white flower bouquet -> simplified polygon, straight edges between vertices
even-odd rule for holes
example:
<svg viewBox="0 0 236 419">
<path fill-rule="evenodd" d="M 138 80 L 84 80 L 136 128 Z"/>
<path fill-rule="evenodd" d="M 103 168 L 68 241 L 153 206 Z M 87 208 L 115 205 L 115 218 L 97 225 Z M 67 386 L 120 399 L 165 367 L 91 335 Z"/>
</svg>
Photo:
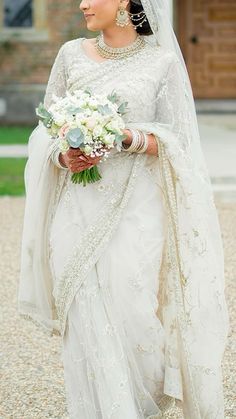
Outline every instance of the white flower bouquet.
<svg viewBox="0 0 236 419">
<path fill-rule="evenodd" d="M 36 110 L 36 113 L 47 129 L 51 137 L 58 139 L 58 147 L 62 154 L 66 153 L 69 148 L 78 148 L 86 155 L 92 157 L 100 156 L 101 160 L 106 160 L 112 148 L 116 147 L 118 151 L 121 151 L 122 140 L 127 137 L 122 133 L 125 126 L 122 116 L 126 111 L 127 102 L 119 104 L 119 98 L 114 90 L 109 96 L 94 94 L 88 89 L 86 90 L 77 90 L 72 93 L 66 91 L 66 96 L 61 98 L 54 95 L 52 105 L 47 110 L 41 102 Z M 95 182 L 102 178 L 96 165 L 77 173 L 73 173 L 71 177 L 72 182 L 85 184 Z"/>
</svg>

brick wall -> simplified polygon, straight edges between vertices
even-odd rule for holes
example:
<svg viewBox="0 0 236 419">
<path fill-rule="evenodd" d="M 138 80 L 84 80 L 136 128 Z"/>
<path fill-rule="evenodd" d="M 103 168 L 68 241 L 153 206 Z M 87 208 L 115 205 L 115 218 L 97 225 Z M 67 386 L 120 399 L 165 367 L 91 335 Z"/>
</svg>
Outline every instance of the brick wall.
<svg viewBox="0 0 236 419">
<path fill-rule="evenodd" d="M 12 36 L 4 41 L 4 33 L 0 30 L 0 124 L 30 124 L 38 122 L 35 113 L 35 108 L 43 98 L 51 67 L 54 61 L 56 55 L 61 45 L 68 40 L 83 36 L 89 37 L 94 36 L 86 30 L 86 23 L 79 8 L 79 3 L 75 0 L 45 0 L 46 14 L 46 25 L 44 25 L 47 34 L 46 39 L 40 41 L 40 36 L 35 40 L 15 40 Z"/>
<path fill-rule="evenodd" d="M 47 82 L 49 71 L 60 45 L 64 42 L 82 35 L 86 31 L 83 17 L 79 9 L 79 3 L 74 0 L 47 0 L 46 4 L 47 10 L 48 34 L 49 32 L 48 41 L 38 42 L 29 42 L 17 41 L 9 39 L 0 43 L 0 86 L 8 84 L 43 84 Z"/>
</svg>

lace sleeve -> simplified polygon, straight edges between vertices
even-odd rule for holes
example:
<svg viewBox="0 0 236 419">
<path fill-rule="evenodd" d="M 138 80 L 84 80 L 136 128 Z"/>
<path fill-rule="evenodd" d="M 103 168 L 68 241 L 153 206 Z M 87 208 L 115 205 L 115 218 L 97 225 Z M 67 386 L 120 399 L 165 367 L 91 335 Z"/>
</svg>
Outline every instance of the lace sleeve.
<svg viewBox="0 0 236 419">
<path fill-rule="evenodd" d="M 64 53 L 65 47 L 65 43 L 60 49 L 55 59 L 53 66 L 52 66 L 48 82 L 44 99 L 44 105 L 47 109 L 51 105 L 52 101 L 53 94 L 56 94 L 58 96 L 64 96 L 66 91 L 66 77 L 65 60 Z"/>
</svg>

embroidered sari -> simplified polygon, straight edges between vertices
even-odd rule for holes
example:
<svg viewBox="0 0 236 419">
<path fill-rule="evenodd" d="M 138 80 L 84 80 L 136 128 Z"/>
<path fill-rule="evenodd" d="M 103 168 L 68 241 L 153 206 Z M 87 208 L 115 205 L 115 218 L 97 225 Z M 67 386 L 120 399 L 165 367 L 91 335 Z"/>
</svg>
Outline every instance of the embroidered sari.
<svg viewBox="0 0 236 419">
<path fill-rule="evenodd" d="M 47 332 L 60 334 L 64 343 L 64 361 L 71 417 L 105 418 L 113 416 L 117 418 L 158 418 L 175 399 L 183 408 L 184 416 L 189 419 L 224 418 L 221 364 L 228 328 L 228 316 L 224 293 L 224 263 L 220 229 L 209 178 L 199 142 L 191 141 L 199 134 L 192 129 L 189 109 L 192 105 L 188 95 L 179 60 L 174 53 L 161 47 L 157 48 L 146 40 L 145 48 L 134 56 L 119 61 L 109 60 L 98 63 L 87 56 L 83 48 L 83 37 L 68 42 L 61 47 L 52 69 L 45 97 L 45 105 L 49 106 L 55 94 L 63 96 L 65 91 L 88 87 L 97 92 L 108 93 L 115 89 L 122 101 L 127 101 L 129 108 L 125 118 L 126 128 L 136 128 L 155 134 L 159 139 L 159 157 L 141 154 L 112 151 L 109 158 L 98 166 L 102 176 L 100 181 L 85 187 L 71 183 L 69 171 L 54 167 L 50 157 L 55 144 L 40 122 L 29 138 L 29 158 L 25 170 L 26 200 L 19 293 L 19 312 L 44 327 Z M 87 388 L 87 394 L 72 394 L 80 374 L 84 374 L 81 385 Z M 83 358 L 77 376 L 73 367 Z M 148 370 L 149 379 L 143 378 Z M 153 334 L 148 337 L 146 328 Z"/>
</svg>

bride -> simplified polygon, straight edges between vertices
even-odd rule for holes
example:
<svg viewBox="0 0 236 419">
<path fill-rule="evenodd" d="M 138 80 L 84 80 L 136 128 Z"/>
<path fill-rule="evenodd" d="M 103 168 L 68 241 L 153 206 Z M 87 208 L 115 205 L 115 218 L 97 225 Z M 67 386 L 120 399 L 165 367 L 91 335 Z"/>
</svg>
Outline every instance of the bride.
<svg viewBox="0 0 236 419">
<path fill-rule="evenodd" d="M 168 12 L 165 0 L 82 0 L 80 6 L 90 31 L 101 31 L 95 39 L 78 38 L 65 43 L 60 49 L 52 69 L 47 88 L 44 103 L 48 109 L 55 96 L 64 96 L 66 92 L 88 87 L 97 93 L 109 93 L 115 90 L 123 102 L 128 101 L 128 112 L 124 115 L 126 137 L 120 152 L 113 148 L 106 162 L 86 156 L 79 149 L 71 149 L 65 154 L 60 153 L 56 140 L 51 139 L 41 121 L 32 133 L 29 140 L 29 157 L 25 170 L 26 200 L 18 301 L 20 315 L 31 319 L 51 334 L 59 334 L 62 339 L 62 356 L 69 417 L 75 419 L 141 419 L 161 418 L 174 403 L 182 407 L 185 419 L 224 419 L 221 363 L 228 330 L 228 316 L 224 293 L 224 268 L 221 235 L 210 182 L 201 149 L 191 88 L 182 56 L 168 17 Z M 71 182 L 71 172 L 80 172 L 96 164 L 103 178 L 85 187 Z"/>
</svg>

